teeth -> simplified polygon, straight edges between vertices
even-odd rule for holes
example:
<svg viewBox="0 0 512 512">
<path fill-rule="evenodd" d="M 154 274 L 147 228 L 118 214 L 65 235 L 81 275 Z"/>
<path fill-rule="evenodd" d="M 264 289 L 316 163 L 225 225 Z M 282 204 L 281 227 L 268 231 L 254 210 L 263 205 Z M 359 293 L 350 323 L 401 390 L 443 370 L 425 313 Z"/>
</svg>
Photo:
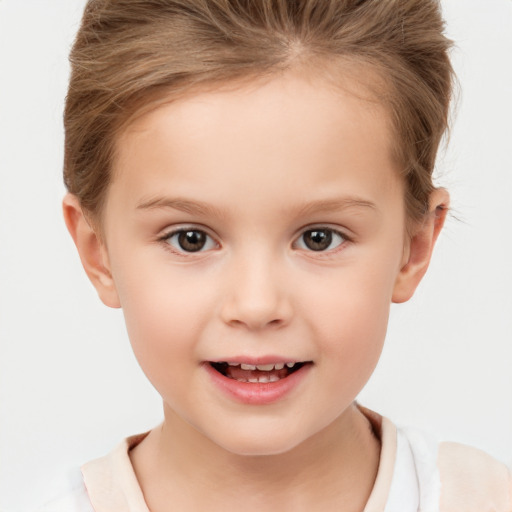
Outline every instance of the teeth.
<svg viewBox="0 0 512 512">
<path fill-rule="evenodd" d="M 274 369 L 274 364 L 266 364 L 264 365 L 257 365 L 256 368 L 261 371 L 270 371 Z"/>
<path fill-rule="evenodd" d="M 280 380 L 280 378 L 275 375 L 270 375 L 268 376 L 264 375 L 256 378 L 257 377 L 252 377 L 248 379 L 241 378 L 235 379 L 239 382 L 250 383 L 269 383 L 276 382 Z"/>
<path fill-rule="evenodd" d="M 296 363 L 294 362 L 281 363 L 269 364 L 253 365 L 244 363 L 230 362 L 226 363 L 231 367 L 241 367 L 242 370 L 254 371 L 255 370 L 263 371 L 282 370 L 285 366 L 289 368 L 293 368 Z"/>
</svg>

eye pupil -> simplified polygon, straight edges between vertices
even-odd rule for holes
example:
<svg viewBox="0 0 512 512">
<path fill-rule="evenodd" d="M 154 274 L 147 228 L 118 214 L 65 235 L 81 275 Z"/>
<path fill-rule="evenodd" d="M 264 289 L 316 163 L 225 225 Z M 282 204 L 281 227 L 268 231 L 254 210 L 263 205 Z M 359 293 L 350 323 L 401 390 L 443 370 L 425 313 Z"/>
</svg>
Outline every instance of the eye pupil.
<svg viewBox="0 0 512 512">
<path fill-rule="evenodd" d="M 305 245 L 310 249 L 314 251 L 321 251 L 327 249 L 331 245 L 332 241 L 332 232 L 329 230 L 309 230 L 304 233 L 303 237 Z"/>
<path fill-rule="evenodd" d="M 178 241 L 180 246 L 184 251 L 191 252 L 195 252 L 201 250 L 205 246 L 206 242 L 206 234 L 200 231 L 194 230 L 188 231 L 183 231 L 178 234 Z"/>
</svg>

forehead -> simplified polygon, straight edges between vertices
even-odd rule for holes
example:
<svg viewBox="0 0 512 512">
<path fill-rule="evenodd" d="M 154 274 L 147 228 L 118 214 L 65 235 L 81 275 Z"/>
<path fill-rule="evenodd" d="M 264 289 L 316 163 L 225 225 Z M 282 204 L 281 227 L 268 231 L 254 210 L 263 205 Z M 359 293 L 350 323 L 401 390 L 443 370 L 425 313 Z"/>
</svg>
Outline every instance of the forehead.
<svg viewBox="0 0 512 512">
<path fill-rule="evenodd" d="M 276 186 L 298 194 L 326 194 L 342 175 L 346 186 L 354 192 L 378 194 L 380 188 L 395 185 L 397 174 L 392 156 L 389 117 L 384 107 L 372 99 L 368 92 L 358 88 L 358 82 L 348 83 L 347 87 L 337 88 L 328 80 L 297 73 L 286 73 L 265 81 L 256 81 L 194 93 L 178 99 L 169 98 L 133 121 L 118 138 L 112 186 L 139 197 L 145 194 L 148 200 L 155 189 L 171 182 L 174 189 L 179 185 L 184 193 L 197 192 L 197 187 L 222 182 L 230 189 L 228 200 L 233 200 L 232 191 L 235 186 L 241 197 L 275 193 L 269 187 L 269 177 Z M 219 201 L 222 196 L 217 192 L 214 199 Z"/>
</svg>

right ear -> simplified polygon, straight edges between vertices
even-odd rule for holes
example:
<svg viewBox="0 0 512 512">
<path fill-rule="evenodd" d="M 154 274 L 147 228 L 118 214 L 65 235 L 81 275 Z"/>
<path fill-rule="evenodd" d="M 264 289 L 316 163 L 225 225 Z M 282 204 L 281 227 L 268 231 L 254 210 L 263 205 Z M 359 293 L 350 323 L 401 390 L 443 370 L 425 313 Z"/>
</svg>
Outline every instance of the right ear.
<svg viewBox="0 0 512 512">
<path fill-rule="evenodd" d="M 78 251 L 83 267 L 103 303 L 108 306 L 113 308 L 117 308 L 121 307 L 114 281 L 110 270 L 110 266 L 107 249 L 99 236 L 93 228 L 84 213 L 76 196 L 68 193 L 64 198 L 63 203 L 63 214 L 67 228 L 73 239 Z"/>
</svg>

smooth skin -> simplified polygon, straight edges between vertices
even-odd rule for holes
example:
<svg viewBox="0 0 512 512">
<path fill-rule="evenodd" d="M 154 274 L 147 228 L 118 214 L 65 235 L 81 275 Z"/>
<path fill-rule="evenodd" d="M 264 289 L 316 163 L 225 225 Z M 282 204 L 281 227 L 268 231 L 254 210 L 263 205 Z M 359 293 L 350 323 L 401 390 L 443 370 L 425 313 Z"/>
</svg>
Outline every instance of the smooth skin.
<svg viewBox="0 0 512 512">
<path fill-rule="evenodd" d="M 432 193 L 429 213 L 411 238 L 407 235 L 403 185 L 391 153 L 392 134 L 384 107 L 300 72 L 288 72 L 272 79 L 225 90 L 207 91 L 164 104 L 136 119 L 118 139 L 116 163 L 98 233 L 92 228 L 74 196 L 66 195 L 63 212 L 87 273 L 106 306 L 123 308 L 130 340 L 139 363 L 163 399 L 165 419 L 130 455 L 150 511 L 191 510 L 328 510 L 362 511 L 371 491 L 377 473 L 380 445 L 354 400 L 373 372 L 382 350 L 391 303 L 407 301 L 424 275 L 448 205 L 448 194 L 441 188 Z M 205 370 L 205 362 L 268 356 L 277 360 L 313 362 L 304 376 L 280 401 L 265 405 L 240 404 L 217 388 Z M 179 229 L 193 233 L 188 240 Z"/>
</svg>

